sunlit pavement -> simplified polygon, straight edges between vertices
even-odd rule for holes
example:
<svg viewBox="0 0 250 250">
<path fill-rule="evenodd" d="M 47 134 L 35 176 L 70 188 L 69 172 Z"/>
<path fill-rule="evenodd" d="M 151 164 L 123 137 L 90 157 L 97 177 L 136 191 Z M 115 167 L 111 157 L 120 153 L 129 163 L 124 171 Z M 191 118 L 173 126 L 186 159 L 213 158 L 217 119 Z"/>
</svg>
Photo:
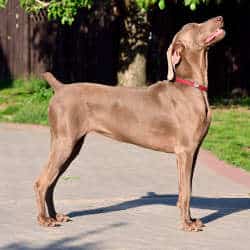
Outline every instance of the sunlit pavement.
<svg viewBox="0 0 250 250">
<path fill-rule="evenodd" d="M 179 212 L 175 205 L 177 198 L 177 175 L 175 157 L 172 155 L 151 151 L 134 146 L 113 141 L 107 138 L 94 134 L 88 136 L 79 156 L 72 164 L 61 179 L 56 188 L 55 197 L 57 210 L 72 217 L 73 221 L 56 228 L 44 228 L 37 225 L 36 220 L 37 213 L 33 189 L 33 182 L 40 172 L 47 159 L 49 148 L 49 129 L 44 127 L 24 125 L 0 124 L 0 150 L 1 154 L 0 179 L 0 219 L 1 223 L 0 244 L 0 249 L 23 249 L 27 250 L 36 249 L 58 249 L 85 250 L 96 249 L 107 250 L 138 250 L 160 250 L 173 249 L 182 250 L 197 249 L 202 250 L 230 249 L 234 250 L 249 249 L 250 243 L 250 189 L 245 186 L 237 184 L 206 167 L 204 162 L 198 161 L 194 181 L 192 207 L 192 216 L 201 218 L 206 225 L 203 232 L 193 233 L 187 233 L 180 230 Z"/>
</svg>

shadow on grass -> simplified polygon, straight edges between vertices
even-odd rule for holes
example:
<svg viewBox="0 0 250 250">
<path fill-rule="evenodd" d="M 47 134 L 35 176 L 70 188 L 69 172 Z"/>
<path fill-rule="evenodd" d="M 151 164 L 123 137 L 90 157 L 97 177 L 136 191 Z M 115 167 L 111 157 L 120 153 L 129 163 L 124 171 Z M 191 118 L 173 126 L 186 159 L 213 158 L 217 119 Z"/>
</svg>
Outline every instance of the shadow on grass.
<svg viewBox="0 0 250 250">
<path fill-rule="evenodd" d="M 6 78 L 6 80 L 0 80 L 0 90 L 7 88 L 9 88 L 13 87 L 13 82 L 15 82 L 11 79 Z"/>
<path fill-rule="evenodd" d="M 80 241 L 92 235 L 99 234 L 105 231 L 123 226 L 124 226 L 128 223 L 120 222 L 122 223 L 114 223 L 110 225 L 93 230 L 88 231 L 72 237 L 65 237 L 47 244 L 37 245 L 30 242 L 22 242 L 24 241 L 19 242 L 11 243 L 2 247 L 1 249 L 8 250 L 31 250 L 35 249 L 44 250 L 59 250 L 63 249 L 68 250 L 89 250 L 96 249 L 94 250 L 102 249 L 101 244 L 101 242 L 93 242 L 83 243 Z M 43 243 L 45 242 L 39 241 Z"/>
<path fill-rule="evenodd" d="M 191 208 L 205 209 L 216 210 L 208 215 L 202 218 L 203 223 L 208 223 L 215 220 L 234 213 L 244 210 L 250 209 L 250 198 L 213 198 L 193 197 L 191 203 Z M 112 212 L 125 210 L 138 207 L 150 205 L 159 205 L 176 206 L 178 195 L 158 195 L 153 192 L 149 192 L 146 196 L 133 200 L 127 201 L 109 206 L 88 210 L 74 211 L 68 214 L 71 217 L 75 217 L 91 215 L 95 214 L 108 213 Z"/>
<path fill-rule="evenodd" d="M 230 109 L 230 108 L 239 106 L 242 107 L 250 107 L 250 96 L 246 96 L 242 97 L 236 97 L 232 98 L 228 97 L 229 98 L 217 97 L 210 100 L 210 104 L 212 107 L 213 108 L 221 108 Z"/>
</svg>

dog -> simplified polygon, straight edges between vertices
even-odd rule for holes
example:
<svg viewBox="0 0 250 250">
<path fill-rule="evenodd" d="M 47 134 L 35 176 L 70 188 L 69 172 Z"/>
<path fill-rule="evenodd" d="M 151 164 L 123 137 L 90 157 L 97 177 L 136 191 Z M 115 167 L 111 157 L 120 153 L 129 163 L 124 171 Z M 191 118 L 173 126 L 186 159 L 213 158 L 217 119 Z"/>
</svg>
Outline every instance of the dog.
<svg viewBox="0 0 250 250">
<path fill-rule="evenodd" d="M 168 67 L 168 80 L 162 81 L 145 88 L 123 87 L 119 86 L 113 87 L 90 83 L 79 83 L 64 85 L 48 72 L 43 74 L 44 78 L 56 92 L 50 101 L 48 114 L 51 133 L 51 147 L 48 162 L 34 184 L 38 209 L 38 223 L 43 226 L 55 226 L 71 219 L 67 216 L 56 212 L 53 199 L 54 188 L 59 178 L 79 153 L 86 135 L 91 132 L 96 132 L 120 141 L 137 145 L 154 150 L 175 154 L 177 159 L 179 193 L 177 205 L 180 209 L 182 226 L 185 231 L 201 231 L 203 226 L 201 220 L 191 218 L 190 211 L 190 200 L 194 170 L 198 152 L 201 144 L 208 131 L 211 120 L 211 113 L 206 92 L 208 85 L 207 66 L 208 68 L 207 56 L 208 48 L 222 39 L 225 35 L 223 18 L 219 16 L 200 23 L 191 23 L 184 25 L 174 38 L 167 51 Z M 47 215 L 45 205 L 47 205 Z"/>
</svg>

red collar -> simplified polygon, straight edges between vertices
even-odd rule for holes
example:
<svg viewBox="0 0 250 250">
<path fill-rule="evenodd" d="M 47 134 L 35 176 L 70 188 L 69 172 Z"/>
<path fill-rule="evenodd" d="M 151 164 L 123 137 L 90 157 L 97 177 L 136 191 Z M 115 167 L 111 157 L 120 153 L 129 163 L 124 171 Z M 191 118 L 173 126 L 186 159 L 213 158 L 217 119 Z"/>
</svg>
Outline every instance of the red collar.
<svg viewBox="0 0 250 250">
<path fill-rule="evenodd" d="M 198 84 L 197 82 L 184 79 L 177 77 L 175 79 L 176 82 L 190 86 L 200 89 L 202 91 L 207 91 L 208 89 L 206 86 Z"/>
</svg>

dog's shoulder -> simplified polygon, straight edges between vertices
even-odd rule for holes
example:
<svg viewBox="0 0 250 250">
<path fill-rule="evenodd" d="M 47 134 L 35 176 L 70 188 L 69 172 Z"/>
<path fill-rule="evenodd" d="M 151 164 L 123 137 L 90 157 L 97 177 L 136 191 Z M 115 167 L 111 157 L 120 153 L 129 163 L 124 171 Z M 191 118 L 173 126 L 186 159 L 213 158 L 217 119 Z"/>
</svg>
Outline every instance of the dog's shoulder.
<svg viewBox="0 0 250 250">
<path fill-rule="evenodd" d="M 148 90 L 153 93 L 155 94 L 159 93 L 163 93 L 170 90 L 172 88 L 173 84 L 173 83 L 166 80 L 162 80 L 164 81 L 159 81 L 155 83 L 150 86 L 149 86 Z"/>
</svg>

